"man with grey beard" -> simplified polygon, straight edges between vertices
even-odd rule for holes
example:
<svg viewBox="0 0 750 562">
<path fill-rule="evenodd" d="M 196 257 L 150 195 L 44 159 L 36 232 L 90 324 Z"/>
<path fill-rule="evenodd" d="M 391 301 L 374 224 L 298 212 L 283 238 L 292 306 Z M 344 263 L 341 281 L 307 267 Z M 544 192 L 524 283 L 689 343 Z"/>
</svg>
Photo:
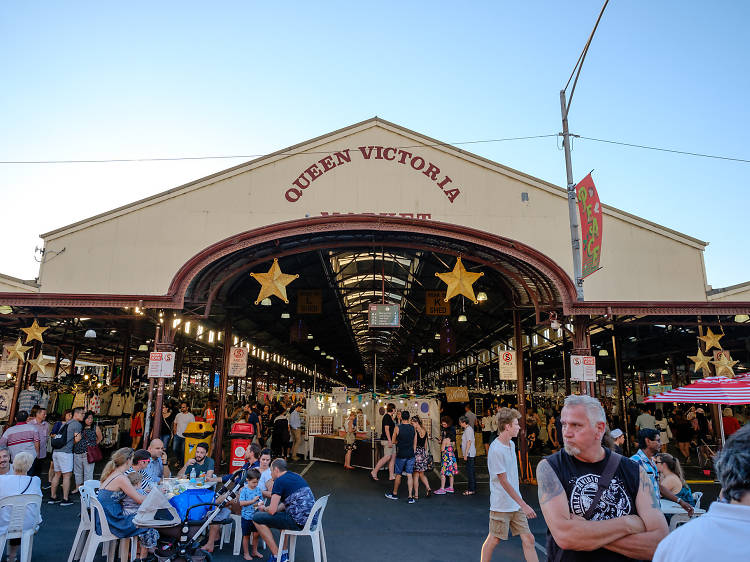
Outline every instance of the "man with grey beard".
<svg viewBox="0 0 750 562">
<path fill-rule="evenodd" d="M 564 449 L 540 461 L 537 470 L 537 475 L 540 504 L 548 528 L 547 549 L 548 560 L 563 562 L 572 561 L 620 562 L 634 560 L 651 560 L 658 544 L 668 533 L 667 524 L 650 481 L 643 469 L 634 462 L 604 448 L 601 443 L 605 431 L 606 417 L 600 402 L 594 396 L 567 396 L 561 415 Z"/>
</svg>

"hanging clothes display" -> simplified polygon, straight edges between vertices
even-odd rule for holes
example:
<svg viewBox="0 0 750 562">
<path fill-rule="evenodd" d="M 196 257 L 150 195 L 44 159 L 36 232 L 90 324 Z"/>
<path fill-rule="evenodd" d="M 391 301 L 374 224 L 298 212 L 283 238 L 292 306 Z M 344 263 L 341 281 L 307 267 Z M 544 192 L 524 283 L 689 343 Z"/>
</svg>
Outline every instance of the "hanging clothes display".
<svg viewBox="0 0 750 562">
<path fill-rule="evenodd" d="M 14 389 L 12 386 L 6 388 L 0 389 L 0 420 L 7 420 L 9 415 L 10 406 L 13 398 Z"/>
<path fill-rule="evenodd" d="M 33 406 L 37 405 L 41 397 L 41 392 L 31 387 L 30 388 L 23 390 L 19 393 L 18 400 L 18 411 L 24 410 L 23 411 L 29 412 Z"/>
<path fill-rule="evenodd" d="M 123 414 L 127 414 L 129 415 L 133 413 L 134 406 L 136 401 L 135 393 L 128 392 L 125 398 L 123 406 Z"/>
<path fill-rule="evenodd" d="M 65 392 L 67 393 L 58 394 L 57 399 L 57 404 L 55 410 L 58 414 L 62 415 L 65 410 L 71 409 L 74 399 L 74 394 Z"/>
<path fill-rule="evenodd" d="M 50 393 L 45 390 L 44 392 L 43 390 L 39 400 L 38 405 L 46 410 L 48 409 L 50 397 Z"/>
<path fill-rule="evenodd" d="M 49 396 L 49 399 L 47 408 L 48 412 L 54 412 L 57 404 L 57 400 L 58 392 L 56 391 L 52 391 Z"/>
<path fill-rule="evenodd" d="M 112 396 L 110 406 L 108 411 L 108 415 L 112 417 L 118 417 L 123 414 L 123 410 L 124 400 L 122 394 L 117 393 Z"/>
<path fill-rule="evenodd" d="M 106 391 L 101 394 L 100 413 L 102 415 L 110 415 L 110 408 L 115 391 L 114 388 Z"/>
<path fill-rule="evenodd" d="M 93 394 L 88 401 L 88 410 L 92 411 L 94 414 L 99 415 L 101 411 L 101 402 L 100 398 L 97 394 Z"/>
<path fill-rule="evenodd" d="M 81 407 L 85 408 L 86 404 L 86 396 L 87 396 L 85 392 L 76 392 L 72 405 L 72 408 L 76 408 Z"/>
</svg>

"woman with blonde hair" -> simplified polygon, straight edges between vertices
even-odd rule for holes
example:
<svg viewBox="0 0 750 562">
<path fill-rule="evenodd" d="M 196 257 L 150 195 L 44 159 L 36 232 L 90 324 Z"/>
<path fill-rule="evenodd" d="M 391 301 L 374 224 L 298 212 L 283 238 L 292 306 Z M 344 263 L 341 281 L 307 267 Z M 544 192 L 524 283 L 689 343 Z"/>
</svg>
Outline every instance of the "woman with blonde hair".
<svg viewBox="0 0 750 562">
<path fill-rule="evenodd" d="M 655 462 L 660 475 L 660 484 L 668 489 L 680 499 L 694 507 L 696 503 L 691 490 L 685 481 L 682 469 L 679 461 L 671 455 L 667 453 L 658 453 L 655 457 Z"/>
<path fill-rule="evenodd" d="M 125 514 L 123 510 L 123 501 L 126 496 L 137 504 L 141 504 L 146 496 L 141 495 L 134 487 L 124 473 L 131 466 L 134 453 L 133 448 L 125 447 L 114 452 L 102 471 L 101 480 L 102 484 L 98 493 L 97 497 L 103 508 L 111 531 L 115 536 L 122 538 L 138 536 L 139 542 L 139 558 L 144 559 L 148 554 L 147 549 L 154 549 L 160 534 L 154 529 L 137 528 L 133 522 L 136 513 Z"/>
</svg>

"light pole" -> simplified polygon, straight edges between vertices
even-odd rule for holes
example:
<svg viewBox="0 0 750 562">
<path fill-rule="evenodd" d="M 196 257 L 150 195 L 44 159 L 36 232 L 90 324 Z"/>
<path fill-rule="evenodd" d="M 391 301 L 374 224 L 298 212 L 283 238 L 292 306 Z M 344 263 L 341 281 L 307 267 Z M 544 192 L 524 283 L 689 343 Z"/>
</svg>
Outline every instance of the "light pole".
<svg viewBox="0 0 750 562">
<path fill-rule="evenodd" d="M 565 156 L 568 204 L 573 260 L 574 279 L 578 301 L 583 301 L 584 297 L 581 258 L 577 206 L 577 196 L 573 177 L 568 120 L 569 109 L 575 89 L 587 52 L 609 0 L 605 0 L 594 27 L 564 89 L 560 91 L 560 102 L 561 106 L 563 147 Z M 566 91 L 574 75 L 575 79 L 569 96 L 566 100 Z"/>
</svg>

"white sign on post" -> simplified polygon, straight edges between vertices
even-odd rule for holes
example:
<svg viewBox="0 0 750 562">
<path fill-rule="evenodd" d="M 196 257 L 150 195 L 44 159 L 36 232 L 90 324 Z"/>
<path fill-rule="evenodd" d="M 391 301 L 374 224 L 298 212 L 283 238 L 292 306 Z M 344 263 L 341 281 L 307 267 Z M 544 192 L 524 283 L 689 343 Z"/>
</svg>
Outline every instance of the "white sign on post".
<svg viewBox="0 0 750 562">
<path fill-rule="evenodd" d="M 149 357 L 148 378 L 171 378 L 174 373 L 175 352 L 150 352 Z"/>
<path fill-rule="evenodd" d="M 589 356 L 571 355 L 571 372 L 570 381 L 596 382 L 596 362 L 594 356 Z"/>
<path fill-rule="evenodd" d="M 230 356 L 228 370 L 228 377 L 239 377 L 241 378 L 246 376 L 247 368 L 248 350 L 244 347 L 232 347 L 230 350 Z"/>
<path fill-rule="evenodd" d="M 515 351 L 504 351 L 499 354 L 499 370 L 500 380 L 517 380 L 516 355 Z"/>
<path fill-rule="evenodd" d="M 340 404 L 346 403 L 347 395 L 347 387 L 332 387 L 331 393 L 333 396 L 333 402 Z"/>
</svg>

